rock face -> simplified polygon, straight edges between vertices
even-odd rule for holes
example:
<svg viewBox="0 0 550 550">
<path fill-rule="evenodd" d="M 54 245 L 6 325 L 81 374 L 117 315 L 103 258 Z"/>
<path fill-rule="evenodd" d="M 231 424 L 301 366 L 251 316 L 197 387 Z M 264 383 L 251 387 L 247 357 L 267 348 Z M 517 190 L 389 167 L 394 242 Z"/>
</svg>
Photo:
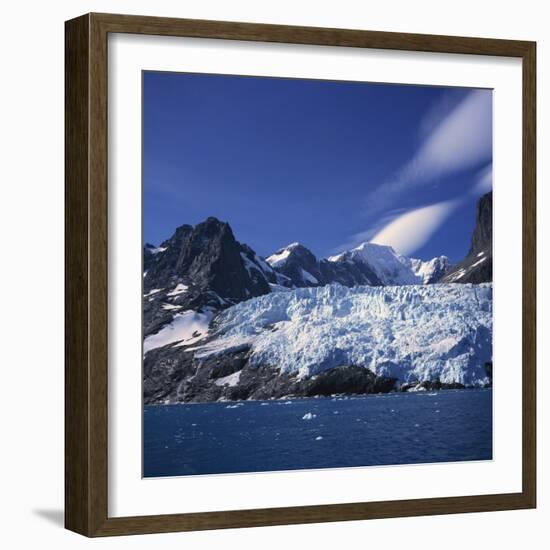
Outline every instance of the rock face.
<svg viewBox="0 0 550 550">
<path fill-rule="evenodd" d="M 492 204 L 492 191 L 480 197 L 477 205 L 476 218 L 476 225 L 472 236 L 470 249 L 465 259 L 454 266 L 440 279 L 440 282 L 467 283 L 477 283 L 492 282 L 492 217 L 493 213 Z"/>
<path fill-rule="evenodd" d="M 240 244 L 235 238 L 229 225 L 212 217 L 196 226 L 184 225 L 177 228 L 173 236 L 156 248 L 149 244 L 144 247 L 144 276 L 143 280 L 144 294 L 144 337 L 149 336 L 172 322 L 175 316 L 190 311 L 208 314 L 253 297 L 271 292 L 268 276 L 275 280 L 274 272 L 252 252 L 249 247 Z"/>
<path fill-rule="evenodd" d="M 249 252 L 237 242 L 229 225 L 212 217 L 194 227 L 184 225 L 178 228 L 173 236 L 158 248 L 161 252 L 154 254 L 147 267 L 147 274 L 144 279 L 144 288 L 146 292 L 153 288 L 173 286 L 179 282 L 191 282 L 194 287 L 203 290 L 210 290 L 222 297 L 233 302 L 237 302 L 270 292 L 269 286 L 264 277 L 253 275 L 241 257 L 241 253 Z"/>
<path fill-rule="evenodd" d="M 293 243 L 266 258 L 267 263 L 274 269 L 286 276 L 291 282 L 293 287 L 301 287 L 318 286 L 326 284 L 325 279 L 320 270 L 318 261 L 311 251 L 299 243 Z"/>
<path fill-rule="evenodd" d="M 156 350 L 147 356 L 144 365 L 144 404 L 192 402 L 206 402 L 223 400 L 234 401 L 251 399 L 256 400 L 278 399 L 282 398 L 326 396 L 336 394 L 354 394 L 387 393 L 395 388 L 396 379 L 377 376 L 368 369 L 355 366 L 343 366 L 330 369 L 314 377 L 302 380 L 294 373 L 285 373 L 274 367 L 251 367 L 248 362 L 249 350 L 244 350 L 219 357 L 199 361 L 192 352 L 184 352 L 177 355 L 167 354 L 165 350 Z"/>
</svg>

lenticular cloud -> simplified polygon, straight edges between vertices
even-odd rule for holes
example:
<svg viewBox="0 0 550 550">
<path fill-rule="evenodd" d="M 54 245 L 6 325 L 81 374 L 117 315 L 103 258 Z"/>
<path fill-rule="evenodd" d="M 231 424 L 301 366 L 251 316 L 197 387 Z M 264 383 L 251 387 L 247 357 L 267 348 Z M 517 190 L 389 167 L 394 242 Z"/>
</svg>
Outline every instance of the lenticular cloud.
<svg viewBox="0 0 550 550">
<path fill-rule="evenodd" d="M 390 246 L 399 253 L 406 256 L 409 255 L 423 246 L 458 205 L 458 201 L 446 201 L 412 210 L 396 218 L 379 231 L 371 240 L 372 243 Z"/>
<path fill-rule="evenodd" d="M 389 181 L 368 196 L 369 209 L 373 211 L 382 210 L 393 203 L 396 195 L 432 182 L 435 178 L 440 178 L 490 162 L 492 155 L 492 92 L 488 90 L 473 90 L 446 116 L 442 118 L 425 140 L 421 144 L 412 158 L 398 172 L 395 178 Z"/>
</svg>

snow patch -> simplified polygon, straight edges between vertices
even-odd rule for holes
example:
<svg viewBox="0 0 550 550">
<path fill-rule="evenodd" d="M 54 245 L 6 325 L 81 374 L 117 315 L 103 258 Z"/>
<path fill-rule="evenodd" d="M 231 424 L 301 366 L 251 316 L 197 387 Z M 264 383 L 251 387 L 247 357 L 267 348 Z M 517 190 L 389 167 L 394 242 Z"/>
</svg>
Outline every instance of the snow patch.
<svg viewBox="0 0 550 550">
<path fill-rule="evenodd" d="M 164 290 L 165 289 L 153 289 L 148 292 L 149 293 L 144 294 L 144 297 L 148 297 L 153 295 Z"/>
<path fill-rule="evenodd" d="M 244 266 L 251 277 L 253 276 L 251 272 L 253 270 L 260 274 L 264 279 L 266 278 L 265 274 L 260 267 L 251 260 L 248 257 L 245 253 L 241 252 L 240 254 L 242 261 L 243 259 Z"/>
<path fill-rule="evenodd" d="M 162 304 L 162 309 L 165 310 L 176 310 L 181 309 L 182 306 L 174 305 L 175 304 L 164 303 L 166 304 Z"/>
<path fill-rule="evenodd" d="M 241 371 L 236 372 L 231 374 L 227 376 L 219 378 L 215 380 L 215 385 L 220 386 L 226 386 L 233 387 L 238 385 L 240 379 Z"/>
<path fill-rule="evenodd" d="M 319 284 L 319 281 L 310 273 L 302 268 L 301 271 L 302 279 L 306 282 L 307 282 L 311 284 Z"/>
<path fill-rule="evenodd" d="M 290 244 L 286 247 L 278 251 L 267 258 L 266 259 L 267 263 L 273 268 L 281 267 L 285 264 L 293 249 L 301 245 L 297 242 L 295 242 Z"/>
<path fill-rule="evenodd" d="M 163 252 L 167 250 L 167 247 L 147 247 L 147 249 L 151 254 L 155 254 L 155 255 Z"/>
<path fill-rule="evenodd" d="M 471 269 L 470 270 L 479 265 L 483 263 L 483 262 L 488 258 L 484 257 L 483 258 L 472 264 L 469 269 Z"/>
<path fill-rule="evenodd" d="M 173 290 L 167 293 L 167 296 L 171 297 L 183 294 L 187 292 L 189 288 L 188 286 L 181 283 L 179 283 Z"/>
<path fill-rule="evenodd" d="M 213 316 L 212 312 L 208 311 L 204 313 L 189 310 L 175 314 L 171 323 L 165 326 L 155 334 L 147 336 L 143 343 L 143 353 L 145 354 L 149 351 L 175 342 L 179 342 L 178 346 L 191 344 L 205 337 L 208 333 L 208 329 L 209 323 Z"/>
<path fill-rule="evenodd" d="M 280 252 L 272 255 L 265 259 L 272 268 L 281 267 L 285 263 L 289 256 L 291 251 L 287 249 L 285 249 Z"/>
</svg>

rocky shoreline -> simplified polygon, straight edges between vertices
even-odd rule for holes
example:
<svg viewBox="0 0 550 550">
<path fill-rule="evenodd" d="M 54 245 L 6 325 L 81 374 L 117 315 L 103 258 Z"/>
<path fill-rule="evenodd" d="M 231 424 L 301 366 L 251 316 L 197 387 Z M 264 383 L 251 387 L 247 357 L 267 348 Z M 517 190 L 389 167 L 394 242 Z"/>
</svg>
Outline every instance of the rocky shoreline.
<svg viewBox="0 0 550 550">
<path fill-rule="evenodd" d="M 381 394 L 395 392 L 430 391 L 453 389 L 468 389 L 464 384 L 425 380 L 401 384 L 394 378 L 376 375 L 367 368 L 353 365 L 333 367 L 309 378 L 299 378 L 296 373 L 285 373 L 272 366 L 251 367 L 248 363 L 249 349 L 218 357 L 197 360 L 193 352 L 183 351 L 176 355 L 162 348 L 148 353 L 144 362 L 143 396 L 145 405 L 164 404 L 267 400 L 355 395 Z M 484 367 L 492 380 L 492 366 L 488 363 Z"/>
</svg>

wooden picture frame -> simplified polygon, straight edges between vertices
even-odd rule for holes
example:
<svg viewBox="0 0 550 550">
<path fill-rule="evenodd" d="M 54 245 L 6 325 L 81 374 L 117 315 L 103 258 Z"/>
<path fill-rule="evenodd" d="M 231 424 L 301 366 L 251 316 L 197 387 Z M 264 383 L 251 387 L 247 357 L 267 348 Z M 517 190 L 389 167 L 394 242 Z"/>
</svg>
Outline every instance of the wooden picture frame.
<svg viewBox="0 0 550 550">
<path fill-rule="evenodd" d="M 66 247 L 65 477 L 65 528 L 89 536 L 103 536 L 384 518 L 532 508 L 536 506 L 536 289 L 536 160 L 536 47 L 535 42 L 351 30 L 103 14 L 88 14 L 66 22 L 66 99 L 65 223 Z M 107 38 L 109 33 L 122 33 L 300 44 L 513 57 L 521 59 L 523 75 L 523 314 L 522 417 L 523 429 L 522 454 L 522 491 L 516 493 L 294 507 L 130 517 L 108 517 L 108 427 L 107 384 L 108 376 L 107 329 L 108 321 L 107 200 Z"/>
</svg>

